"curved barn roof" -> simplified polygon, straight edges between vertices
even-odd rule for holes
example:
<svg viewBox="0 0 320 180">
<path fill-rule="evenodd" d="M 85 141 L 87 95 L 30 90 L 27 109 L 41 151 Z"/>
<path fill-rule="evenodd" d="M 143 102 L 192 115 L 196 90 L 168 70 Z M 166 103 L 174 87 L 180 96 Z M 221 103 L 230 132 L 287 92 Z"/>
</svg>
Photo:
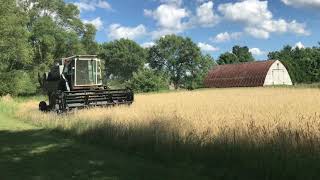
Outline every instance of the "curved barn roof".
<svg viewBox="0 0 320 180">
<path fill-rule="evenodd" d="M 220 65 L 213 68 L 208 74 L 204 82 L 206 87 L 250 87 L 263 86 L 267 73 L 271 66 L 276 60 L 269 60 L 267 61 L 261 61 L 251 62 L 236 64 Z"/>
</svg>

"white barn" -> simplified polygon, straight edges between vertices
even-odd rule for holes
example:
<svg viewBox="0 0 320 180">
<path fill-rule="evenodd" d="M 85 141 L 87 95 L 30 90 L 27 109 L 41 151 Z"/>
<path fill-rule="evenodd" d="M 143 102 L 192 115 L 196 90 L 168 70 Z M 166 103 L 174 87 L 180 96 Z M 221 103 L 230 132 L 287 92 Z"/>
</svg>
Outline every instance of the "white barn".
<svg viewBox="0 0 320 180">
<path fill-rule="evenodd" d="M 273 85 L 291 85 L 293 84 L 291 80 L 290 76 L 285 66 L 278 60 L 276 60 L 271 66 L 269 69 L 264 82 L 264 86 Z"/>
<path fill-rule="evenodd" d="M 204 82 L 206 87 L 216 87 L 220 88 L 229 87 L 255 87 L 259 86 L 282 85 L 293 85 L 289 74 L 285 66 L 278 60 L 269 60 L 267 61 L 261 61 L 242 63 L 236 64 L 220 65 L 213 68 L 208 74 Z"/>
</svg>

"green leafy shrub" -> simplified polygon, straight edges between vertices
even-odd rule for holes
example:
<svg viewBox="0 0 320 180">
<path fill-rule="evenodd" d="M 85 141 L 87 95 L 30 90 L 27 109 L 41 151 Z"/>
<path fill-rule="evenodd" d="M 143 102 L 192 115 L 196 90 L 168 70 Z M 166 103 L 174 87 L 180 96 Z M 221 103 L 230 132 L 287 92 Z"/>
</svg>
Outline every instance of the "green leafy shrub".
<svg viewBox="0 0 320 180">
<path fill-rule="evenodd" d="M 150 69 L 144 69 L 142 70 L 137 71 L 139 72 L 133 73 L 132 79 L 127 82 L 127 86 L 131 88 L 137 92 L 149 92 L 163 90 L 168 89 L 169 85 L 167 78 L 162 74 L 157 73 Z"/>
<path fill-rule="evenodd" d="M 13 94 L 14 88 L 14 84 L 12 83 L 13 77 L 12 78 L 11 73 L 0 73 L 0 96 L 2 96 L 8 94 Z"/>
<path fill-rule="evenodd" d="M 10 72 L 2 73 L 0 75 L 0 95 L 2 96 L 7 94 L 16 95 L 28 95 L 35 94 L 37 89 L 36 83 L 35 83 L 27 72 L 23 71 L 14 71 Z"/>
</svg>

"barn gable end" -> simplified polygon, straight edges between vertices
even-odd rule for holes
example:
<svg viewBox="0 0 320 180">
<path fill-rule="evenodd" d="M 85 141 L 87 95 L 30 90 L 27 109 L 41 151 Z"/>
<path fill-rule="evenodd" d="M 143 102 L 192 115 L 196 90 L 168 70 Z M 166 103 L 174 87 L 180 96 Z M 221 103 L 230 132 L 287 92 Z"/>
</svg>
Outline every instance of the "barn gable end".
<svg viewBox="0 0 320 180">
<path fill-rule="evenodd" d="M 289 74 L 286 68 L 281 62 L 277 60 L 270 67 L 265 79 L 264 86 L 273 85 L 292 85 L 292 82 Z"/>
<path fill-rule="evenodd" d="M 276 60 L 270 60 L 266 61 L 262 61 L 252 62 L 237 64 L 221 65 L 217 66 L 209 72 L 205 79 L 204 83 L 206 87 L 215 87 L 219 88 L 230 87 L 255 87 L 269 85 L 280 85 L 278 84 L 292 85 L 290 77 L 286 69 L 280 61 Z M 273 81 L 276 75 L 278 81 Z M 282 82 L 284 78 L 284 83 Z"/>
</svg>

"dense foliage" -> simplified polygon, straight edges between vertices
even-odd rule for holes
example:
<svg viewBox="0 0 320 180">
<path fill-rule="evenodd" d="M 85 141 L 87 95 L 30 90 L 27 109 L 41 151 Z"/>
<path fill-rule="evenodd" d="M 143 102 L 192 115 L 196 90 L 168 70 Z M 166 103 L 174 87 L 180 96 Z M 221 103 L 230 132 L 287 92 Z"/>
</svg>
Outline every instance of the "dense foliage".
<svg viewBox="0 0 320 180">
<path fill-rule="evenodd" d="M 132 77 L 134 72 L 136 72 L 144 67 L 144 65 L 146 62 L 146 51 L 139 45 L 135 42 L 131 40 L 125 39 L 122 39 L 114 41 L 108 43 L 104 43 L 101 48 L 101 52 L 100 57 L 104 60 L 105 64 L 106 78 L 111 80 L 114 79 L 121 81 L 119 82 L 124 82 L 130 80 Z"/>
<path fill-rule="evenodd" d="M 169 86 L 167 78 L 162 74 L 157 73 L 154 71 L 148 68 L 144 68 L 146 69 L 139 70 L 138 72 L 133 73 L 133 75 L 132 79 L 127 82 L 127 86 L 133 89 L 137 92 L 150 92 L 155 91 L 164 90 L 168 89 Z"/>
<path fill-rule="evenodd" d="M 202 86 L 204 77 L 214 63 L 214 61 L 212 57 L 208 55 L 203 55 L 197 45 L 189 39 L 174 35 L 168 35 L 159 39 L 153 47 L 145 49 L 132 40 L 122 39 L 102 44 L 100 52 L 100 57 L 104 60 L 107 83 L 108 82 L 110 86 L 115 84 L 128 86 L 139 92 L 157 91 L 161 89 L 168 89 L 171 84 L 176 88 L 183 88 L 194 89 Z"/>
<path fill-rule="evenodd" d="M 168 35 L 163 37 L 156 41 L 155 45 L 149 49 L 148 61 L 150 65 L 150 67 L 154 69 L 159 72 L 163 72 L 165 74 L 169 77 L 169 82 L 173 84 L 176 89 L 181 87 L 190 88 L 198 87 L 203 82 L 196 81 L 200 78 L 211 68 L 214 62 L 212 58 L 208 58 L 208 56 L 203 57 L 199 48 L 190 38 L 185 38 L 178 36 L 172 35 Z"/>
<path fill-rule="evenodd" d="M 232 64 L 236 63 L 249 62 L 254 61 L 254 59 L 251 53 L 250 51 L 249 53 L 249 49 L 247 46 L 241 47 L 237 45 L 232 48 L 232 52 L 228 52 L 221 54 L 218 60 L 217 59 L 217 63 L 221 65 L 224 64 Z"/>
<path fill-rule="evenodd" d="M 285 46 L 282 50 L 268 53 L 268 58 L 281 60 L 288 69 L 290 75 L 294 83 L 312 83 L 319 82 L 320 80 L 320 48 L 319 46 L 310 48 L 294 48 L 290 46 Z"/>
<path fill-rule="evenodd" d="M 21 11 L 15 5 L 15 1 L 9 0 L 0 1 L 0 62 L 0 68 L 1 72 L 8 72 L 15 69 L 21 69 L 31 64 L 32 62 L 32 57 L 33 53 L 32 51 L 32 47 L 28 41 L 28 39 L 30 36 L 30 32 L 26 28 L 26 23 L 28 22 L 28 18 L 26 17 L 26 13 Z"/>
</svg>

